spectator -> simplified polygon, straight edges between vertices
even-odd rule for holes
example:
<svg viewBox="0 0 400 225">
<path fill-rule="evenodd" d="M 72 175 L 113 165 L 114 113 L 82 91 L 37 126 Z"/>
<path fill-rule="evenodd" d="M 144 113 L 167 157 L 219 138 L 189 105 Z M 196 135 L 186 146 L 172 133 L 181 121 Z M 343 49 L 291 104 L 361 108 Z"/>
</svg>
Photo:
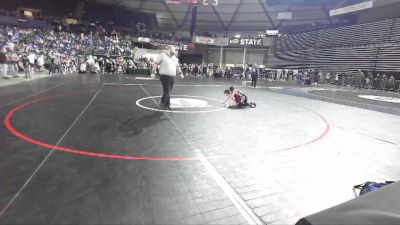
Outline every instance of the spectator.
<svg viewBox="0 0 400 225">
<path fill-rule="evenodd" d="M 9 63 L 11 71 L 11 75 L 15 78 L 19 76 L 18 75 L 19 69 L 18 64 L 20 60 L 18 55 L 15 51 L 13 52 L 9 55 Z"/>
<path fill-rule="evenodd" d="M 213 68 L 209 68 L 208 70 L 207 77 L 212 77 L 214 73 L 214 69 Z"/>
<path fill-rule="evenodd" d="M 53 53 L 50 53 L 49 56 L 50 60 L 49 61 L 49 75 L 54 75 L 55 73 L 56 68 L 55 61 L 55 57 Z"/>
<path fill-rule="evenodd" d="M 364 75 L 361 70 L 358 70 L 355 74 L 355 88 L 361 89 L 362 81 L 362 80 L 364 76 Z"/>
<path fill-rule="evenodd" d="M 7 47 L 10 52 L 13 52 L 15 47 L 14 43 L 10 40 L 7 42 Z"/>
<path fill-rule="evenodd" d="M 199 72 L 199 68 L 197 64 L 195 64 L 194 69 L 194 76 L 197 76 Z"/>
<path fill-rule="evenodd" d="M 325 84 L 326 84 L 328 79 L 329 79 L 330 73 L 329 72 L 327 73 L 323 72 L 325 73 L 321 73 L 322 79 L 322 83 Z"/>
<path fill-rule="evenodd" d="M 391 76 L 390 77 L 387 84 L 387 89 L 390 90 L 395 90 L 395 80 L 393 75 Z"/>
<path fill-rule="evenodd" d="M 368 72 L 368 75 L 366 77 L 366 84 L 365 84 L 367 89 L 370 89 L 368 88 L 372 87 L 373 76 L 371 72 Z"/>
<path fill-rule="evenodd" d="M 0 61 L 1 71 L 2 75 L 1 73 L 2 78 L 6 79 L 8 78 L 7 73 L 8 68 L 7 55 L 6 56 L 7 51 L 6 48 L 3 47 L 0 53 Z"/>
<path fill-rule="evenodd" d="M 381 88 L 381 75 L 378 73 L 374 78 L 373 88 L 377 89 Z"/>
<path fill-rule="evenodd" d="M 252 87 L 256 88 L 258 78 L 259 74 L 259 72 L 256 64 L 255 64 L 251 66 L 250 70 L 252 82 L 251 85 Z"/>
<path fill-rule="evenodd" d="M 388 80 L 386 74 L 383 74 L 381 84 L 381 88 L 383 91 L 387 91 L 387 84 Z"/>
<path fill-rule="evenodd" d="M 44 58 L 42 54 L 40 54 L 37 59 L 37 63 L 38 69 L 41 73 L 44 69 Z"/>
<path fill-rule="evenodd" d="M 30 51 L 29 55 L 27 57 L 29 61 L 29 69 L 28 67 L 29 72 L 29 76 L 30 78 L 33 73 L 34 73 L 35 59 L 35 53 L 32 51 Z"/>
<path fill-rule="evenodd" d="M 205 65 L 203 65 L 202 71 L 202 75 L 203 77 L 207 77 L 207 66 Z"/>
<path fill-rule="evenodd" d="M 25 78 L 31 78 L 30 66 L 30 62 L 27 54 L 25 52 L 22 57 L 22 62 L 25 74 Z"/>
</svg>

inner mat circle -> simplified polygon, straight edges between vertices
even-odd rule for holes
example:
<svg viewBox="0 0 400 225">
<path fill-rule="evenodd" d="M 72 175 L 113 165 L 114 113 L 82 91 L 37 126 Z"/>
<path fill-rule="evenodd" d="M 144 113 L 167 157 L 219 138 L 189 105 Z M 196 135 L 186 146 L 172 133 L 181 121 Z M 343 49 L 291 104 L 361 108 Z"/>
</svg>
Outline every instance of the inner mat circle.
<svg viewBox="0 0 400 225">
<path fill-rule="evenodd" d="M 172 111 L 159 108 L 158 103 L 161 99 L 162 96 L 151 96 L 140 99 L 136 101 L 136 105 L 144 109 L 161 112 L 176 113 L 188 113 L 186 114 L 195 113 L 208 113 L 220 111 L 227 109 L 229 105 L 223 101 L 218 99 L 200 96 L 182 95 L 171 95 L 171 105 Z M 210 102 L 215 102 L 222 106 L 216 107 L 211 105 Z M 153 107 L 143 104 L 146 102 L 150 103 Z"/>
</svg>

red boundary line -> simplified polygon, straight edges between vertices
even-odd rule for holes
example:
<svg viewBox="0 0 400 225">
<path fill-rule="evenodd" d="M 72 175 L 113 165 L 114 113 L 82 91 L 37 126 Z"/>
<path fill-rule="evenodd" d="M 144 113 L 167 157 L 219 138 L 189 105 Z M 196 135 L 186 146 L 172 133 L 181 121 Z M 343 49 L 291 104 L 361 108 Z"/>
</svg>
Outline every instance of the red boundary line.
<svg viewBox="0 0 400 225">
<path fill-rule="evenodd" d="M 293 146 L 280 149 L 275 150 L 272 152 L 285 151 L 291 150 L 293 149 L 303 147 L 314 143 L 319 141 L 325 137 L 328 134 L 330 130 L 330 126 L 328 122 L 323 116 L 316 112 L 312 111 L 315 114 L 322 119 L 325 125 L 326 126 L 324 131 L 321 135 L 314 139 L 305 143 Z"/>
<path fill-rule="evenodd" d="M 22 104 L 14 108 L 8 112 L 5 118 L 5 125 L 8 130 L 14 135 L 26 141 L 35 145 L 51 149 L 77 154 L 96 157 L 117 159 L 134 160 L 159 161 L 189 161 L 198 160 L 198 158 L 186 157 L 174 157 L 142 156 L 133 156 L 113 154 L 100 153 L 58 146 L 40 141 L 32 138 L 20 132 L 12 125 L 11 121 L 14 114 L 18 111 L 30 105 L 38 103 L 44 101 L 60 97 L 78 95 L 89 91 L 81 91 L 79 92 L 75 92 L 67 93 L 44 97 Z M 316 138 L 312 140 L 305 143 L 293 146 L 275 150 L 269 152 L 286 151 L 306 146 L 312 144 L 321 140 L 328 134 L 330 130 L 330 126 L 327 120 L 321 115 L 317 113 L 312 111 L 315 114 L 321 118 L 326 126 L 324 132 Z"/>
<path fill-rule="evenodd" d="M 82 155 L 93 156 L 97 157 L 118 159 L 135 160 L 161 161 L 177 161 L 198 160 L 197 158 L 181 157 L 164 157 L 152 156 L 154 157 L 148 156 L 132 156 L 112 154 L 108 154 L 86 151 L 80 150 L 78 149 L 68 148 L 47 143 L 34 139 L 20 132 L 15 128 L 13 126 L 11 122 L 13 115 L 18 111 L 30 105 L 40 102 L 60 97 L 67 96 L 78 95 L 83 92 L 74 92 L 72 93 L 68 93 L 50 96 L 37 99 L 20 105 L 14 108 L 8 112 L 5 118 L 5 126 L 11 133 L 20 138 L 35 145 L 47 148 L 54 149 L 66 152 L 78 154 Z"/>
</svg>

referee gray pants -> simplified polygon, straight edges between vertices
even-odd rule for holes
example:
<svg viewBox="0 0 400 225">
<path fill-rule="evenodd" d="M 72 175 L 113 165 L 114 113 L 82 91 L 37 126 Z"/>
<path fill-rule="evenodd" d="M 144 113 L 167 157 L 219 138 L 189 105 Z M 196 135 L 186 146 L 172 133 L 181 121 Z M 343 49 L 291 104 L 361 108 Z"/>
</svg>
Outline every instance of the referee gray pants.
<svg viewBox="0 0 400 225">
<path fill-rule="evenodd" d="M 170 95 L 173 88 L 174 82 L 174 77 L 165 75 L 159 75 L 160 79 L 163 89 L 163 96 L 162 96 L 160 104 L 164 105 L 165 107 L 169 107 L 170 105 Z"/>
</svg>

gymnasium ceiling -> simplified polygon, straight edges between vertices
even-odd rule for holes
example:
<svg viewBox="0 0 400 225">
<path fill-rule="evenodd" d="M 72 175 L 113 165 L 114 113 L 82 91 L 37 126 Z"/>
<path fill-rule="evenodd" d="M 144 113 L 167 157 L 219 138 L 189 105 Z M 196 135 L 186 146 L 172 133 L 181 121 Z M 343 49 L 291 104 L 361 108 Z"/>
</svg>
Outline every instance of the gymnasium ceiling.
<svg viewBox="0 0 400 225">
<path fill-rule="evenodd" d="M 267 6 L 264 0 L 219 0 L 218 6 L 206 6 L 202 5 L 198 6 L 197 23 L 196 30 L 201 32 L 214 31 L 264 31 L 267 29 L 283 29 L 292 27 L 333 25 L 348 22 L 346 16 L 338 17 L 329 17 L 329 10 L 340 7 L 353 0 L 330 0 L 318 1 L 324 3 L 312 4 L 297 4 L 285 5 Z M 95 0 L 98 2 L 121 5 L 135 11 L 140 11 L 155 14 L 158 22 L 158 29 L 165 30 L 178 30 L 189 31 L 191 23 L 191 7 L 188 5 L 175 5 L 167 4 L 162 0 Z M 293 19 L 289 20 L 281 20 L 277 18 L 278 12 L 289 12 L 293 12 Z M 399 1 L 397 0 L 384 0 L 387 1 Z"/>
</svg>

